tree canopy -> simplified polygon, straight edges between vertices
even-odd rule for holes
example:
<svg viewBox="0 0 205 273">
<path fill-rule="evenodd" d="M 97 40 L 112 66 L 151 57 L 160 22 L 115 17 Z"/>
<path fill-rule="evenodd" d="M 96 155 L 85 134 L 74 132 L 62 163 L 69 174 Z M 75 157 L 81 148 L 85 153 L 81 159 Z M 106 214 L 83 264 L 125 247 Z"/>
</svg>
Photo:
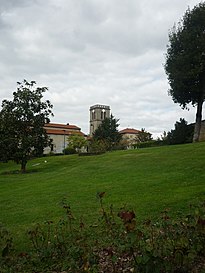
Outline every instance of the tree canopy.
<svg viewBox="0 0 205 273">
<path fill-rule="evenodd" d="M 104 141 L 107 145 L 107 149 L 110 150 L 115 146 L 118 144 L 121 139 L 121 135 L 117 129 L 119 125 L 118 123 L 119 119 L 115 119 L 113 115 L 112 114 L 110 118 L 105 118 L 99 126 L 95 131 L 93 135 L 93 139 L 95 140 L 99 140 Z"/>
<path fill-rule="evenodd" d="M 169 42 L 167 49 L 165 69 L 170 86 L 169 93 L 175 103 L 179 103 L 182 108 L 187 108 L 187 105 L 191 103 L 193 106 L 197 106 L 196 120 L 193 141 L 198 141 L 199 137 L 202 117 L 202 106 L 205 99 L 205 3 L 200 3 L 191 10 L 188 8 L 180 22 L 172 28 L 169 34 Z"/>
<path fill-rule="evenodd" d="M 22 83 L 18 82 L 17 91 L 13 93 L 13 100 L 3 100 L 2 104 L 2 108 L 0 112 L 0 159 L 5 161 L 9 159 L 13 159 L 16 162 L 21 164 L 21 171 L 25 172 L 27 162 L 30 157 L 35 156 L 42 155 L 44 147 L 49 146 L 49 139 L 44 128 L 43 129 L 44 124 L 49 122 L 49 116 L 53 114 L 51 109 L 53 107 L 49 100 L 42 101 L 43 93 L 49 88 L 45 87 L 35 87 L 36 83 L 35 81 L 28 82 L 25 79 Z"/>
</svg>

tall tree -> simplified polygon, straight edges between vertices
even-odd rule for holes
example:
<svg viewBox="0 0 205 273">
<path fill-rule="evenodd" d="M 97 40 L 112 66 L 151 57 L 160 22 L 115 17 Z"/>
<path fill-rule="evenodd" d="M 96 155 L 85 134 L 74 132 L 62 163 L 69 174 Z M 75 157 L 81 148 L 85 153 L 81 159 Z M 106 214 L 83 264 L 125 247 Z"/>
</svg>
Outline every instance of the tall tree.
<svg viewBox="0 0 205 273">
<path fill-rule="evenodd" d="M 0 112 L 0 145 L 1 159 L 5 160 L 12 159 L 16 162 L 21 164 L 21 171 L 25 172 L 28 159 L 33 156 L 42 155 L 44 147 L 49 146 L 49 139 L 44 128 L 43 129 L 44 124 L 49 122 L 49 116 L 53 115 L 52 110 L 52 106 L 49 100 L 42 102 L 43 94 L 48 88 L 46 87 L 35 87 L 35 81 L 28 82 L 25 79 L 22 83 L 18 82 L 17 91 L 13 93 L 13 101 L 3 100 L 2 104 L 2 108 Z"/>
<path fill-rule="evenodd" d="M 169 43 L 167 47 L 165 70 L 169 80 L 170 88 L 169 93 L 175 103 L 179 103 L 182 108 L 186 108 L 190 102 L 193 106 L 197 106 L 196 119 L 193 140 L 195 142 L 199 140 L 202 116 L 202 108 L 205 97 L 205 3 L 200 3 L 191 10 L 188 8 L 180 22 L 172 28 L 169 34 Z"/>
<path fill-rule="evenodd" d="M 119 119 L 115 119 L 113 115 L 112 114 L 110 118 L 105 118 L 99 126 L 95 131 L 93 135 L 93 139 L 96 140 L 100 140 L 104 141 L 107 145 L 107 149 L 110 150 L 115 146 L 117 146 L 117 145 L 121 139 L 121 135 L 117 129 L 119 125 L 118 123 Z"/>
</svg>

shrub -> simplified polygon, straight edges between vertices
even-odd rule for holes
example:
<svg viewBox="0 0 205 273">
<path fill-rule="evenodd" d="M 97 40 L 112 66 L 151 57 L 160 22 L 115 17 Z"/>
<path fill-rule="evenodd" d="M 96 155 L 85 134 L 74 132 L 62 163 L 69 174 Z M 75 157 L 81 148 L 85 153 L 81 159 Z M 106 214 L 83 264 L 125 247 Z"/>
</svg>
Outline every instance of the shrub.
<svg viewBox="0 0 205 273">
<path fill-rule="evenodd" d="M 138 148 L 145 148 L 159 146 L 165 145 L 165 143 L 161 140 L 150 140 L 152 141 L 140 142 L 133 145 L 133 146 L 135 149 Z"/>
<path fill-rule="evenodd" d="M 63 154 L 67 155 L 72 154 L 76 154 L 77 153 L 75 149 L 76 148 L 67 147 L 63 150 Z"/>
<path fill-rule="evenodd" d="M 73 215 L 70 205 L 63 199 L 62 205 L 66 216 L 57 223 L 51 221 L 47 221 L 43 224 L 38 224 L 29 231 L 29 237 L 32 244 L 31 254 L 25 253 L 21 253 L 11 259 L 7 260 L 8 254 L 4 256 L 1 265 L 6 270 L 0 272 L 73 272 L 137 272 L 144 273 L 151 272 L 162 273 L 203 272 L 204 264 L 201 269 L 198 266 L 199 262 L 203 260 L 205 256 L 205 202 L 191 207 L 190 214 L 177 220 L 171 219 L 168 210 L 164 210 L 156 223 L 148 219 L 142 223 L 138 223 L 135 212 L 131 209 L 124 207 L 117 212 L 114 211 L 113 206 L 107 207 L 104 204 L 104 200 L 105 192 L 99 192 L 97 196 L 100 206 L 100 216 L 97 222 L 94 222 L 90 225 L 86 225 L 82 219 L 77 220 Z M 10 238 L 6 232 L 6 237 Z"/>
<path fill-rule="evenodd" d="M 106 141 L 100 140 L 91 139 L 89 142 L 88 148 L 88 152 L 93 154 L 95 153 L 99 154 L 97 153 L 105 153 L 107 150 L 107 145 Z"/>
</svg>

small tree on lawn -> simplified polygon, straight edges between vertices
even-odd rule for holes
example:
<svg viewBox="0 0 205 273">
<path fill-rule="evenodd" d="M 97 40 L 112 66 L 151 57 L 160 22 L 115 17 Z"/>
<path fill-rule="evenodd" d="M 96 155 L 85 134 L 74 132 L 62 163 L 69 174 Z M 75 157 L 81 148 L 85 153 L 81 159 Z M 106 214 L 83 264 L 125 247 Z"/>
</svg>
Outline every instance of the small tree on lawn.
<svg viewBox="0 0 205 273">
<path fill-rule="evenodd" d="M 111 150 L 113 147 L 117 146 L 121 139 L 121 137 L 122 137 L 117 128 L 118 128 L 119 124 L 118 123 L 119 119 L 115 119 L 113 115 L 112 114 L 110 118 L 105 118 L 99 126 L 95 131 L 93 135 L 93 139 L 96 140 L 100 140 L 107 144 L 107 150 Z"/>
<path fill-rule="evenodd" d="M 0 112 L 0 145 L 1 159 L 5 160 L 12 159 L 16 162 L 21 164 L 21 171 L 25 173 L 27 161 L 33 156 L 37 156 L 42 155 L 44 147 L 48 146 L 50 142 L 45 130 L 43 127 L 45 123 L 49 123 L 49 116 L 53 115 L 52 110 L 52 106 L 49 100 L 42 102 L 43 94 L 48 88 L 46 87 L 35 87 L 35 81 L 28 82 L 25 79 L 22 83 L 18 82 L 17 91 L 13 93 L 13 101 L 3 100 L 2 104 L 2 108 Z"/>
<path fill-rule="evenodd" d="M 83 136 L 76 134 L 74 134 L 68 137 L 68 149 L 72 149 L 76 151 L 78 154 L 82 148 L 87 146 L 87 141 Z"/>
<path fill-rule="evenodd" d="M 193 140 L 195 142 L 199 140 L 202 116 L 202 108 L 205 97 L 205 2 L 202 2 L 193 8 L 192 10 L 188 9 L 185 13 L 179 24 L 174 26 L 174 27 L 169 34 L 169 44 L 167 48 L 165 70 L 169 80 L 170 88 L 169 93 L 175 103 L 179 103 L 182 108 L 187 108 L 187 105 L 191 103 L 193 106 L 197 106 L 196 119 Z"/>
</svg>

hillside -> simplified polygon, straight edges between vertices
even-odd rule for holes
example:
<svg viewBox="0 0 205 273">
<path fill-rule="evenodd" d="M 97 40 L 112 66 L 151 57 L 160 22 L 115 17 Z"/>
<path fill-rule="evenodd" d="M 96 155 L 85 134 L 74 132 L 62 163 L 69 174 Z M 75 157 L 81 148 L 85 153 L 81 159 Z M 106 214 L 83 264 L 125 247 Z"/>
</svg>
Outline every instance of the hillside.
<svg viewBox="0 0 205 273">
<path fill-rule="evenodd" d="M 187 209 L 189 204 L 205 198 L 205 173 L 204 169 L 205 155 L 205 143 L 192 144 L 151 148 L 135 150 L 110 152 L 102 155 L 85 157 L 80 157 L 76 155 L 68 156 L 56 156 L 36 159 L 28 162 L 28 174 L 14 174 L 9 172 L 17 170 L 19 166 L 11 162 L 7 163 L 0 163 L 0 183 L 1 187 L 0 196 L 0 202 L 1 206 L 0 215 L 0 220 L 12 233 L 16 235 L 17 240 L 23 240 L 22 236 L 33 223 L 59 219 L 63 214 L 61 202 L 65 196 L 71 207 L 74 215 L 81 216 L 88 222 L 92 220 L 99 212 L 99 204 L 96 197 L 97 192 L 106 191 L 106 196 L 105 201 L 106 205 L 114 204 L 114 208 L 118 209 L 125 204 L 135 210 L 138 219 L 144 219 L 148 217 L 156 218 L 164 208 L 170 208 L 172 212 L 175 216 Z"/>
</svg>

